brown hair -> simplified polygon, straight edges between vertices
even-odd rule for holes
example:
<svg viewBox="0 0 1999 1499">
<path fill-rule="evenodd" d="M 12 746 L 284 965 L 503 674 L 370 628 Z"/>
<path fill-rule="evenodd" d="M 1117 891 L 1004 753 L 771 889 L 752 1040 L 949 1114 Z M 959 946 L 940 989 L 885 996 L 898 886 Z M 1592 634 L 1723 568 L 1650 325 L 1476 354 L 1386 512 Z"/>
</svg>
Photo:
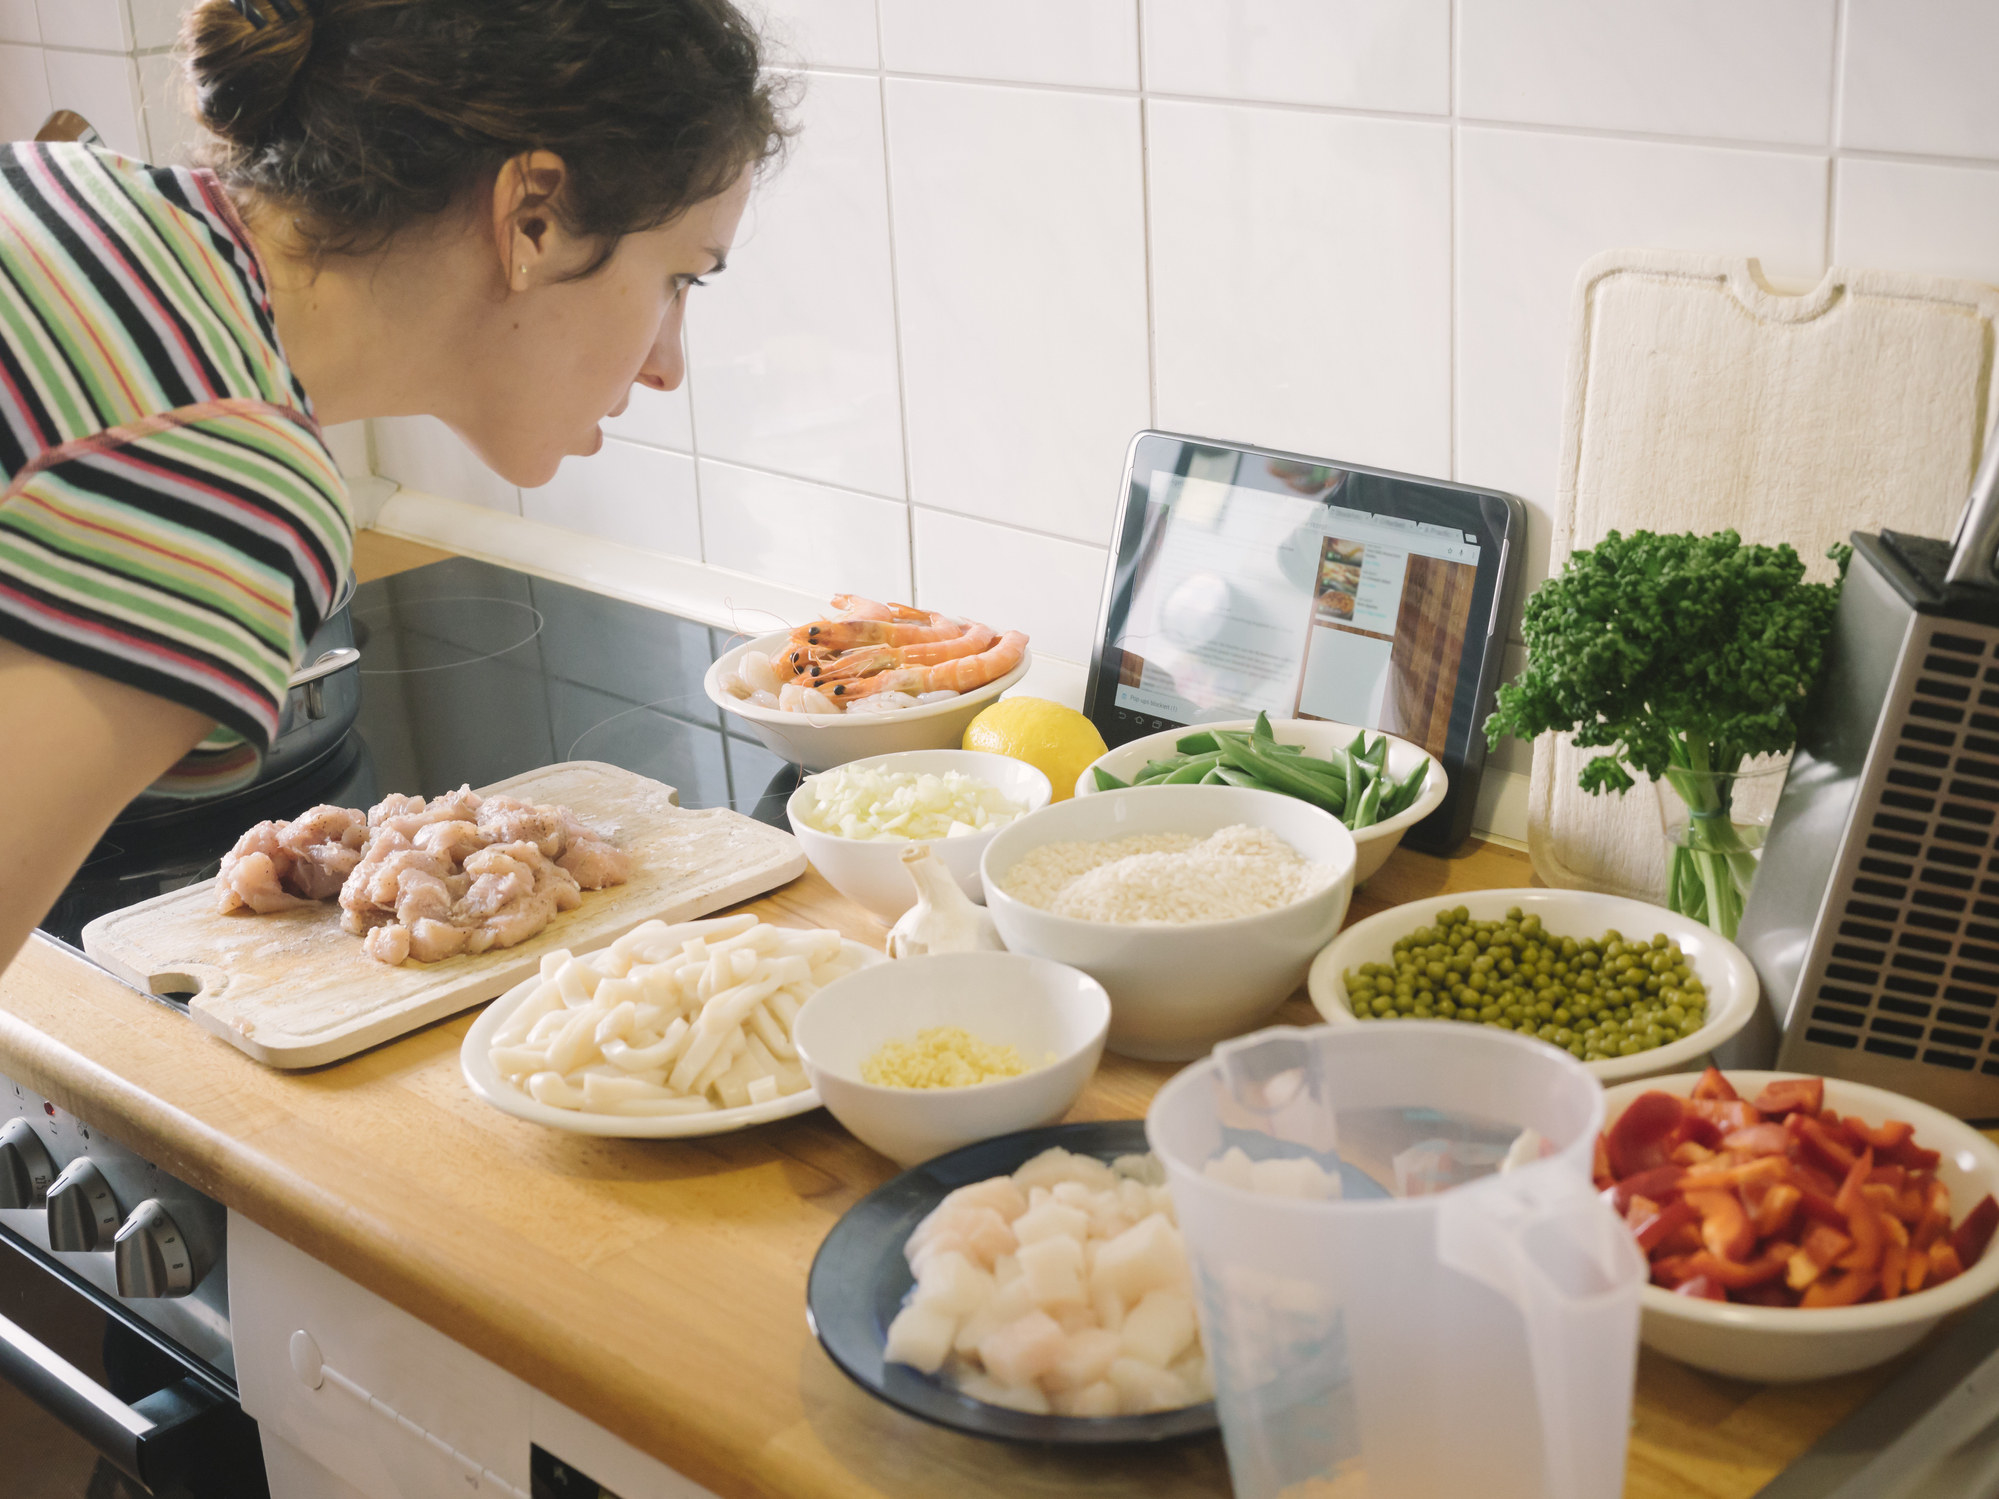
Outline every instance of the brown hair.
<svg viewBox="0 0 1999 1499">
<path fill-rule="evenodd" d="M 491 182 L 504 162 L 536 148 L 556 152 L 568 168 L 564 190 L 547 208 L 568 232 L 601 244 L 589 273 L 609 258 L 620 236 L 661 225 L 777 154 L 787 133 L 779 90 L 760 74 L 760 38 L 727 0 L 239 0 L 204 0 L 187 15 L 181 37 L 200 121 L 218 138 L 208 157 L 227 187 L 287 210 L 314 253 L 365 253 Z"/>
</svg>

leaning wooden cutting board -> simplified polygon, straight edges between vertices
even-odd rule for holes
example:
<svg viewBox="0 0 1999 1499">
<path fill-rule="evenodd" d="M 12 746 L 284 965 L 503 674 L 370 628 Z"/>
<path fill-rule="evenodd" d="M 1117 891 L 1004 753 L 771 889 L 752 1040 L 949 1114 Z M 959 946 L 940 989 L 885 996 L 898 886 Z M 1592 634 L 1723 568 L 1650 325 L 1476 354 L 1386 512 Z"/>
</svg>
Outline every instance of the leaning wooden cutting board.
<svg viewBox="0 0 1999 1499">
<path fill-rule="evenodd" d="M 1833 575 L 1823 551 L 1855 529 L 1951 537 L 1999 405 L 1994 352 L 1999 340 L 1999 290 L 1963 280 L 1835 268 L 1798 296 L 1772 290 L 1753 260 L 1624 249 L 1600 255 L 1582 266 L 1576 289 L 1552 553 L 1556 571 L 1573 548 L 1593 546 L 1611 529 L 1710 532 L 1732 526 L 1750 543 L 1792 542 L 1821 581 Z M 1664 897 L 1665 848 L 1653 787 L 1643 783 L 1622 797 L 1589 795 L 1576 784 L 1587 752 L 1552 734 L 1536 745 L 1529 805 L 1529 847 L 1537 874 L 1553 886 L 1602 890 L 1657 902 Z"/>
<path fill-rule="evenodd" d="M 542 933 L 516 947 L 429 964 L 384 965 L 366 956 L 359 940 L 340 929 L 336 901 L 262 916 L 217 911 L 213 879 L 102 916 L 84 928 L 83 945 L 88 956 L 149 993 L 196 991 L 188 1007 L 199 1024 L 261 1061 L 278 1068 L 310 1067 L 334 1061 L 493 998 L 535 972 L 549 950 L 595 951 L 648 919 L 688 920 L 750 898 L 801 875 L 807 862 L 793 836 L 726 809 L 683 810 L 673 788 L 608 764 L 583 761 L 553 765 L 480 789 L 536 802 L 564 804 L 630 854 L 634 872 L 626 884 L 586 894 L 579 910 L 558 916 Z"/>
</svg>

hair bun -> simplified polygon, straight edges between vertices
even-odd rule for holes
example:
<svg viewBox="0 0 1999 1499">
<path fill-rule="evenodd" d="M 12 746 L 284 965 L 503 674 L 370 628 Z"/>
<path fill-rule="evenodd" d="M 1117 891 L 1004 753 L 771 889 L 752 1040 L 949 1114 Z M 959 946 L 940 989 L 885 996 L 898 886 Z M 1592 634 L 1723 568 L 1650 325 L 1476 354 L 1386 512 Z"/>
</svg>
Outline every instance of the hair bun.
<svg viewBox="0 0 1999 1499">
<path fill-rule="evenodd" d="M 194 93 L 197 116 L 206 128 L 233 146 L 252 149 L 264 139 L 272 122 L 283 110 L 313 45 L 312 11 L 297 0 L 276 9 L 255 10 L 262 0 L 247 0 L 248 13 L 230 0 L 204 0 L 187 15 L 181 38 Z"/>
<path fill-rule="evenodd" d="M 600 269 L 625 235 L 658 227 L 692 206 L 729 190 L 782 148 L 785 86 L 763 76 L 758 34 L 729 0 L 202 0 L 184 23 L 182 43 L 200 116 L 217 137 L 201 154 L 235 201 L 281 208 L 303 254 L 373 255 L 405 229 L 491 197 L 496 176 L 508 162 L 532 150 L 552 151 L 565 165 L 561 190 L 545 207 L 579 247 L 573 277 Z"/>
</svg>

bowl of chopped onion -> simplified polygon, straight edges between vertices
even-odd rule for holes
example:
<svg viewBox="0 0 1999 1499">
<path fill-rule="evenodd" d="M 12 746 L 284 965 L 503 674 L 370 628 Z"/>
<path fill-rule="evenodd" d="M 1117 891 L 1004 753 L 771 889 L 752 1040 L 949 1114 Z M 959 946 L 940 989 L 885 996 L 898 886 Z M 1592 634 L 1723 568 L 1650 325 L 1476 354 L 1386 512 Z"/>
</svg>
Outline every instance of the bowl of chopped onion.
<svg viewBox="0 0 1999 1499">
<path fill-rule="evenodd" d="M 890 924 L 916 903 L 916 886 L 901 857 L 915 843 L 928 844 L 970 899 L 984 901 L 979 869 L 985 848 L 1000 827 L 1050 804 L 1053 789 L 1044 773 L 1022 761 L 988 752 L 951 749 L 901 752 L 855 761 L 807 777 L 787 802 L 787 818 L 809 861 L 838 891 Z"/>
<path fill-rule="evenodd" d="M 875 694 L 832 712 L 817 708 L 791 709 L 778 705 L 780 696 L 750 685 L 746 675 L 755 675 L 792 637 L 789 631 L 776 631 L 741 643 L 717 658 L 704 676 L 704 693 L 725 713 L 743 722 L 770 751 L 811 771 L 825 770 L 854 760 L 903 751 L 956 748 L 972 718 L 1022 679 L 1031 666 L 1031 653 L 1023 645 L 1017 665 L 971 690 L 912 694 Z"/>
</svg>

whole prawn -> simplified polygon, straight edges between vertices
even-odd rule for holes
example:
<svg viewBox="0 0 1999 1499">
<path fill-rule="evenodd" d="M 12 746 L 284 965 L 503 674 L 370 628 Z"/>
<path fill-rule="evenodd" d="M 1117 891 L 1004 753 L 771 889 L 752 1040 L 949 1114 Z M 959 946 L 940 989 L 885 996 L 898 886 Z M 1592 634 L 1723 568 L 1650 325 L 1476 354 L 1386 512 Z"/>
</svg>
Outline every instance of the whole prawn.
<svg viewBox="0 0 1999 1499">
<path fill-rule="evenodd" d="M 961 622 L 939 613 L 928 613 L 915 618 L 886 620 L 856 619 L 816 621 L 792 630 L 790 639 L 796 644 L 835 651 L 874 645 L 907 646 L 952 639 L 964 633 L 966 626 Z"/>
<path fill-rule="evenodd" d="M 824 668 L 834 660 L 838 653 L 828 648 L 806 644 L 794 640 L 786 643 L 771 654 L 768 662 L 782 682 L 818 677 Z"/>
<path fill-rule="evenodd" d="M 1010 630 L 985 650 L 927 666 L 903 667 L 881 671 L 858 681 L 838 681 L 823 690 L 835 699 L 846 701 L 890 691 L 902 691 L 913 695 L 936 691 L 970 692 L 1006 674 L 1021 662 L 1029 638 L 1022 632 Z"/>
<path fill-rule="evenodd" d="M 986 625 L 973 623 L 957 636 L 939 641 L 901 646 L 864 646 L 845 651 L 820 664 L 817 680 L 821 683 L 857 680 L 880 672 L 906 668 L 932 666 L 985 651 L 998 640 L 997 633 Z"/>
</svg>

